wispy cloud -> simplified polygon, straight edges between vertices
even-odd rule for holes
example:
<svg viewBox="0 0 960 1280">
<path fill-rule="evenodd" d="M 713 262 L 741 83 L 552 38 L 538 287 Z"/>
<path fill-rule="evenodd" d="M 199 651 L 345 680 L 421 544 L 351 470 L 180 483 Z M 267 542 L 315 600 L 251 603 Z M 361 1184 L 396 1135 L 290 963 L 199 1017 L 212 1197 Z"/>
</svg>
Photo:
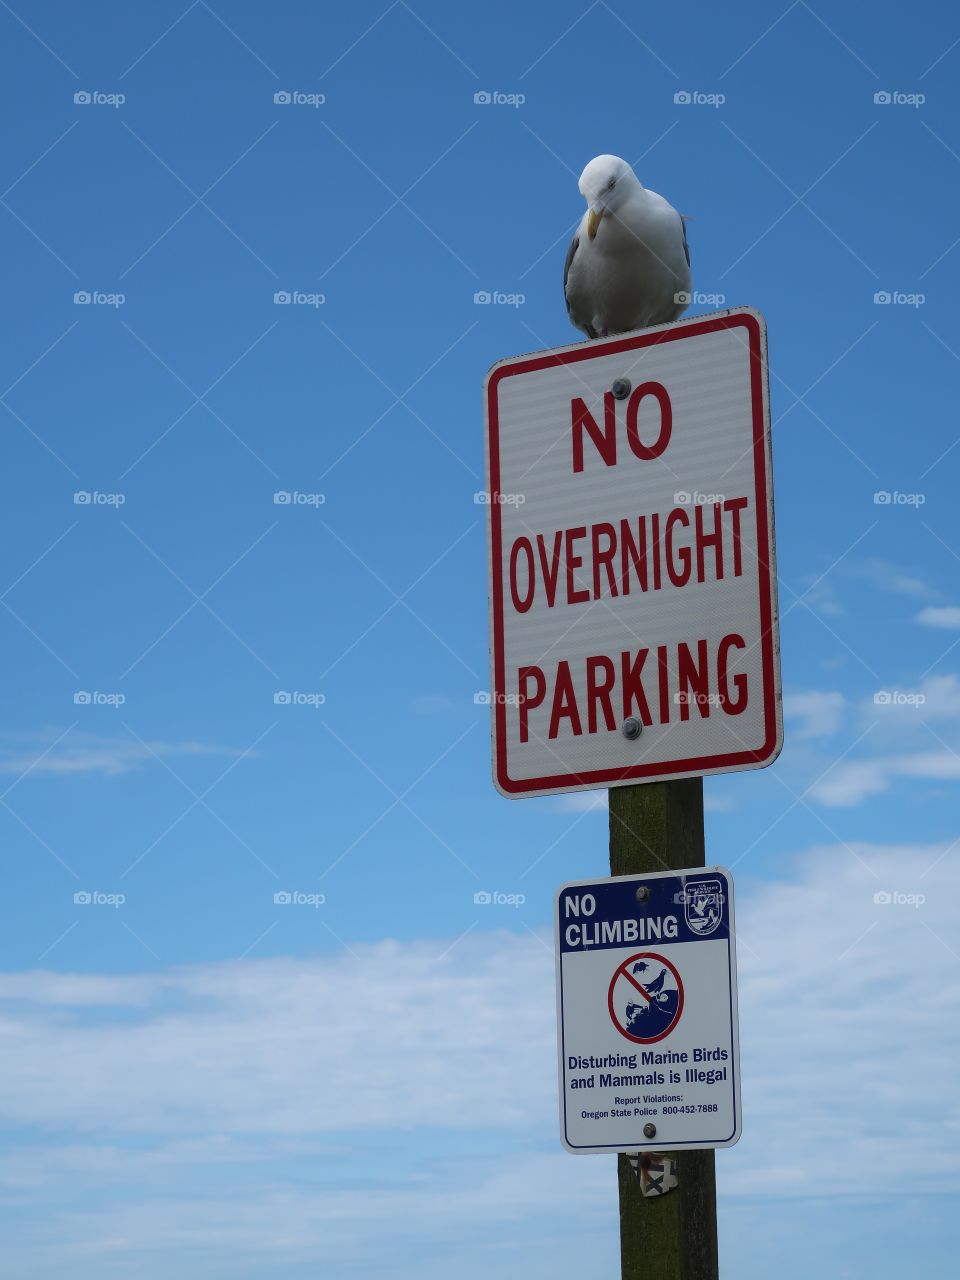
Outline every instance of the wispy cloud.
<svg viewBox="0 0 960 1280">
<path fill-rule="evenodd" d="M 791 730 L 791 735 L 798 740 L 808 739 L 832 735 L 841 727 L 845 703 L 842 693 L 810 690 L 783 695 L 783 714 L 800 722 Z"/>
<path fill-rule="evenodd" d="M 35 1049 L 69 1067 L 72 1085 L 64 1092 L 47 1069 L 38 1073 L 31 1050 L 7 1065 L 6 1118 L 107 1135 L 155 1132 L 184 1136 L 206 1131 L 313 1135 L 407 1124 L 510 1129 L 550 1117 L 552 1104 L 541 1082 L 550 1079 L 553 1005 L 543 998 L 543 982 L 550 990 L 548 953 L 511 934 L 487 935 L 480 941 L 470 937 L 444 954 L 442 945 L 384 943 L 332 958 L 235 962 L 126 978 L 55 976 L 43 973 L 0 977 L 0 1003 L 10 1001 L 11 1016 L 31 1005 L 30 1037 Z"/>
<path fill-rule="evenodd" d="M 724 813 L 733 811 L 736 807 L 733 796 L 728 792 L 719 793 L 705 788 L 704 797 L 704 812 Z M 708 781 L 706 787 L 711 786 Z"/>
<path fill-rule="evenodd" d="M 377 1260 L 367 1224 L 374 1205 L 380 1238 L 401 1238 L 422 1251 L 439 1239 L 473 1241 L 478 1228 L 548 1213 L 576 1215 L 578 1233 L 612 1217 L 609 1162 L 573 1159 L 560 1151 L 557 1137 L 552 957 L 534 937 L 476 932 L 453 948 L 439 942 L 355 944 L 350 954 L 219 963 L 127 977 L 40 973 L 0 976 L 5 1063 L 0 1115 L 29 1141 L 8 1140 L 0 1162 L 0 1181 L 16 1189 L 19 1219 L 6 1246 L 12 1263 L 39 1244 L 23 1221 L 24 1207 L 44 1205 L 46 1263 L 81 1255 L 101 1275 L 137 1275 L 200 1277 L 187 1256 L 216 1247 L 225 1265 L 276 1248 L 278 1262 L 306 1261 L 320 1246 L 333 1273 Z M 954 1104 L 954 1063 L 960 1052 L 960 955 L 955 945 L 954 901 L 960 892 L 960 850 L 943 845 L 888 847 L 862 844 L 813 848 L 797 858 L 788 877 L 741 884 L 738 906 L 746 1136 L 720 1163 L 725 1195 L 807 1196 L 815 1169 L 818 1195 L 876 1194 L 878 1162 L 905 1168 L 918 1149 L 926 1156 L 912 1174 L 915 1191 L 960 1189 L 960 1155 L 943 1120 Z M 403 1172 L 406 1134 L 418 1129 L 416 1172 Z M 843 1161 L 819 1162 L 824 1132 L 844 1151 Z M 897 1125 L 877 1126 L 880 1113 L 898 1116 Z M 287 1176 L 303 1160 L 311 1178 Z"/>
<path fill-rule="evenodd" d="M 566 793 L 558 796 L 553 803 L 553 807 L 562 812 L 573 813 L 596 812 L 606 812 L 608 808 L 608 796 L 607 789 Z"/>
<path fill-rule="evenodd" d="M 960 1157 L 949 1122 L 955 1055 L 960 1049 L 960 952 L 956 942 L 956 901 L 960 888 L 960 849 L 949 844 L 881 846 L 858 842 L 849 847 L 828 846 L 804 852 L 781 883 L 758 885 L 745 895 L 739 909 L 742 1029 L 744 1048 L 745 1137 L 725 1164 L 727 1190 L 748 1195 L 875 1194 L 879 1188 L 877 1173 L 887 1159 L 910 1162 L 910 1149 L 928 1151 L 929 1159 L 915 1174 L 929 1191 L 960 1187 Z M 829 1133 L 844 1149 L 843 1161 L 823 1162 L 823 1135 Z M 886 1115 L 897 1116 L 897 1126 L 877 1122 Z"/>
<path fill-rule="evenodd" d="M 927 627 L 943 629 L 960 630 L 960 606 L 928 606 L 918 612 L 915 617 L 915 621 Z"/>
<path fill-rule="evenodd" d="M 949 749 L 881 756 L 862 760 L 842 761 L 827 772 L 813 786 L 811 794 L 821 803 L 830 807 L 852 807 L 871 797 L 887 791 L 895 781 L 906 779 L 933 781 L 960 781 L 960 756 Z"/>
<path fill-rule="evenodd" d="M 895 722 L 898 732 L 911 725 L 921 725 L 925 722 L 960 720 L 960 679 L 953 672 L 942 675 L 929 676 L 917 685 L 881 690 L 862 702 L 860 707 L 861 719 L 867 722 Z"/>
<path fill-rule="evenodd" d="M 58 730 L 43 734 L 5 735 L 0 741 L 0 774 L 62 776 L 89 774 L 114 776 L 126 773 L 163 758 L 194 756 L 238 757 L 246 753 L 240 749 L 194 741 L 158 741 L 142 742 L 132 737 L 108 737 L 77 731 L 61 736 Z"/>
<path fill-rule="evenodd" d="M 903 567 L 894 562 L 880 558 L 867 558 L 862 560 L 852 559 L 844 564 L 842 571 L 846 576 L 863 580 L 883 591 L 913 599 L 934 599 L 940 594 L 931 584 L 913 569 Z"/>
<path fill-rule="evenodd" d="M 852 807 L 890 790 L 900 781 L 952 782 L 960 779 L 960 676 L 949 673 L 929 676 L 914 685 L 892 681 L 889 686 L 849 702 L 849 716 L 856 736 L 847 752 L 831 759 L 826 744 L 806 760 L 812 800 L 829 807 Z M 784 696 L 784 715 L 797 721 L 790 734 L 789 741 L 815 740 L 840 732 L 847 714 L 847 702 L 840 694 L 810 693 Z M 836 738 L 828 747 L 836 748 Z"/>
</svg>

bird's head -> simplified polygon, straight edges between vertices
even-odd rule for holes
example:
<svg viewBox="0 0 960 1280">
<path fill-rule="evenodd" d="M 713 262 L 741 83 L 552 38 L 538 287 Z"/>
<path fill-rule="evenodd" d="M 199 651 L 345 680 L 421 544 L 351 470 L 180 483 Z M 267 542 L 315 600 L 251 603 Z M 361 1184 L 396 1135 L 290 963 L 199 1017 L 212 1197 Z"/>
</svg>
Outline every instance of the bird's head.
<svg viewBox="0 0 960 1280">
<path fill-rule="evenodd" d="M 588 218 L 587 229 L 589 238 L 593 240 L 604 214 L 614 213 L 630 192 L 641 186 L 627 161 L 612 155 L 600 155 L 591 160 L 584 169 L 579 180 L 579 190 L 588 204 Z"/>
</svg>

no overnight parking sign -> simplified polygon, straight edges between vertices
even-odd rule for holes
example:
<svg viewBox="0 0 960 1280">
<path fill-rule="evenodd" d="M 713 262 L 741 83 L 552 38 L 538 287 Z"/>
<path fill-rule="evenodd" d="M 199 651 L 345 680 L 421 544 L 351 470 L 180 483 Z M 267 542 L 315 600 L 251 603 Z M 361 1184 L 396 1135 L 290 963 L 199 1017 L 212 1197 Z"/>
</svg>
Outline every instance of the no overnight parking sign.
<svg viewBox="0 0 960 1280">
<path fill-rule="evenodd" d="M 740 1091 L 732 878 L 726 869 L 710 868 L 564 884 L 556 896 L 556 931 L 561 1132 L 564 1145 L 574 1153 L 710 1148 L 731 1145 L 740 1137 Z"/>
<path fill-rule="evenodd" d="M 607 339 L 501 360 L 489 371 L 485 391 L 491 650 L 491 698 L 494 782 L 503 795 L 515 797 L 761 767 L 775 760 L 782 740 L 765 324 L 759 313 L 745 307 Z"/>
</svg>

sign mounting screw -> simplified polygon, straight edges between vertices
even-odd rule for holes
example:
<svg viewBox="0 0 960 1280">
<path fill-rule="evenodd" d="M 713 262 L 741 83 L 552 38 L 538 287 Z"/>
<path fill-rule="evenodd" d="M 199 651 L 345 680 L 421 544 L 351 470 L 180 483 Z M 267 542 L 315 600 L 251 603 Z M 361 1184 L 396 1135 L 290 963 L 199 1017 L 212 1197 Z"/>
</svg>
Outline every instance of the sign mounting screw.
<svg viewBox="0 0 960 1280">
<path fill-rule="evenodd" d="M 646 1138 L 651 1139 L 656 1136 L 657 1129 L 655 1124 L 648 1122 L 643 1126 L 643 1133 Z"/>
<path fill-rule="evenodd" d="M 622 732 L 624 737 L 632 741 L 640 737 L 642 730 L 642 722 L 636 717 L 630 716 L 625 719 L 622 725 Z"/>
<path fill-rule="evenodd" d="M 650 888 L 645 885 L 640 885 L 636 890 L 635 895 L 637 902 L 648 902 L 650 898 Z"/>
<path fill-rule="evenodd" d="M 631 383 L 629 379 L 621 377 L 614 380 L 611 387 L 612 394 L 616 400 L 625 400 L 631 392 Z"/>
</svg>

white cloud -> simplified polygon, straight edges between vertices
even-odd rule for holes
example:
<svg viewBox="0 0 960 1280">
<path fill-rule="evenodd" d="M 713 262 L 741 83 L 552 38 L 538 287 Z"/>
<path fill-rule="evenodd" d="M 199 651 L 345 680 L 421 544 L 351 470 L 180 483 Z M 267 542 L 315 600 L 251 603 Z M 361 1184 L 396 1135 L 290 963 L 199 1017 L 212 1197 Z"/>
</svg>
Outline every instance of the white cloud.
<svg viewBox="0 0 960 1280">
<path fill-rule="evenodd" d="M 844 608 L 840 598 L 830 581 L 820 576 L 806 575 L 800 580 L 806 589 L 801 594 L 802 601 L 816 613 L 835 617 L 844 614 Z"/>
<path fill-rule="evenodd" d="M 951 629 L 960 629 L 960 606 L 949 606 L 937 607 L 931 606 L 923 609 L 915 616 L 915 620 L 922 625 L 934 628 Z"/>
<path fill-rule="evenodd" d="M 960 679 L 953 673 L 925 678 L 918 686 L 879 690 L 861 705 L 862 717 L 867 722 L 896 721 L 898 730 L 912 723 L 960 718 Z"/>
<path fill-rule="evenodd" d="M 60 776 L 83 774 L 120 775 L 157 761 L 157 757 L 211 756 L 234 757 L 254 754 L 240 749 L 193 741 L 177 742 L 151 741 L 145 744 L 132 737 L 105 737 L 75 730 L 62 737 L 59 731 L 53 730 L 46 734 L 6 735 L 0 743 L 0 774 Z"/>
<path fill-rule="evenodd" d="M 607 789 L 566 793 L 556 797 L 556 808 L 563 812 L 579 813 L 597 811 L 606 811 L 608 807 L 608 796 Z"/>
<path fill-rule="evenodd" d="M 790 732 L 796 740 L 801 740 L 830 735 L 838 731 L 842 724 L 845 701 L 842 693 L 811 690 L 782 696 L 784 717 L 799 719 L 800 724 Z"/>
<path fill-rule="evenodd" d="M 13 1000 L 13 1028 L 19 1002 L 29 999 L 34 1009 L 26 1039 L 6 1062 L 4 1087 L 0 1088 L 0 1117 L 104 1135 L 154 1131 L 190 1135 L 205 1130 L 303 1135 L 395 1125 L 399 1115 L 407 1125 L 514 1127 L 550 1110 L 541 1081 L 549 1078 L 552 1005 L 541 999 L 547 955 L 507 933 L 466 940 L 443 955 L 443 945 L 402 946 L 389 941 L 335 958 L 236 962 L 130 978 L 55 977 L 47 974 L 0 976 L 0 1001 Z M 71 1086 L 65 1090 L 54 1062 L 70 1063 Z M 117 1015 L 134 1008 L 137 1017 Z"/>
<path fill-rule="evenodd" d="M 728 792 L 719 793 L 705 789 L 710 784 L 705 784 L 704 801 L 704 812 L 724 813 L 733 811 L 735 807 L 733 796 Z"/>
<path fill-rule="evenodd" d="M 452 1274 L 469 1279 L 525 1280 L 537 1274 L 612 1274 L 617 1254 L 616 1181 L 612 1158 L 574 1160 L 560 1149 L 550 1153 L 512 1152 L 508 1161 L 477 1151 L 452 1150 L 417 1162 L 414 1173 L 404 1167 L 402 1145 L 381 1143 L 368 1149 L 375 1175 L 361 1183 L 353 1176 L 321 1177 L 322 1158 L 331 1170 L 343 1169 L 343 1153 L 302 1150 L 293 1174 L 254 1174 L 234 1144 L 224 1144 L 215 1163 L 200 1152 L 200 1163 L 209 1163 L 207 1181 L 192 1185 L 197 1151 L 183 1148 L 180 1167 L 151 1166 L 141 1155 L 104 1147 L 93 1161 L 63 1159 L 63 1189 L 70 1205 L 82 1205 L 82 1211 L 59 1212 L 59 1189 L 46 1197 L 42 1230 L 21 1230 L 29 1245 L 21 1254 L 9 1233 L 5 1240 L 5 1258 L 18 1276 L 53 1280 L 67 1274 L 87 1280 L 165 1280 L 172 1272 L 181 1280 L 259 1280 L 266 1276 L 390 1276 L 392 1280 L 446 1280 Z M 25 1198 L 22 1187 L 6 1189 L 22 1209 Z M 88 1196 L 91 1173 L 100 1195 Z M 131 1176 L 140 1194 L 130 1195 Z"/>
<path fill-rule="evenodd" d="M 843 758 L 828 767 L 824 760 L 823 771 L 811 787 L 811 794 L 820 803 L 833 807 L 849 807 L 886 792 L 899 781 L 909 779 L 932 782 L 960 780 L 960 754 L 957 749 L 956 727 L 960 722 L 960 678 L 951 673 L 928 677 L 915 686 L 889 686 L 860 701 L 856 709 L 863 741 L 885 746 L 896 745 L 901 749 L 889 753 Z"/>
<path fill-rule="evenodd" d="M 848 807 L 856 805 L 873 795 L 885 792 L 897 780 L 908 778 L 930 781 L 949 781 L 960 780 L 960 756 L 948 750 L 875 757 L 858 761 L 842 761 L 834 766 L 817 781 L 811 789 L 813 797 L 829 807 Z"/>
<path fill-rule="evenodd" d="M 4 1244 L 11 1275 L 160 1279 L 174 1272 L 183 1280 L 297 1274 L 320 1258 L 330 1275 L 386 1271 L 399 1280 L 439 1280 L 453 1265 L 469 1280 L 493 1273 L 510 1280 L 576 1263 L 592 1274 L 614 1267 L 616 1182 L 610 1158 L 569 1156 L 558 1148 L 552 956 L 536 937 L 476 932 L 458 945 L 384 942 L 331 956 L 235 961 L 126 977 L 39 973 L 0 976 L 1 1114 L 27 1141 L 8 1138 L 0 1158 L 0 1183 L 18 1207 Z M 960 973 L 955 918 L 960 889 L 960 845 L 810 849 L 779 882 L 742 880 L 738 896 L 745 1135 L 738 1147 L 717 1154 L 721 1196 L 877 1195 L 879 1170 L 908 1170 L 913 1193 L 960 1191 L 955 1065 L 960 1053 Z M 927 895 L 922 906 L 874 903 L 876 892 Z"/>
<path fill-rule="evenodd" d="M 960 1187 L 954 1064 L 960 1049 L 960 961 L 956 933 L 956 903 L 960 893 L 960 845 L 882 847 L 858 844 L 812 850 L 797 859 L 792 879 L 756 886 L 739 906 L 745 1136 L 729 1162 L 726 1187 L 745 1194 L 868 1194 L 878 1190 L 877 1172 L 888 1158 L 910 1165 L 912 1151 L 925 1150 L 922 1166 L 911 1165 L 918 1193 Z M 922 906 L 875 904 L 877 892 L 926 895 Z M 824 1160 L 827 1151 L 843 1150 L 842 1160 Z"/>
<path fill-rule="evenodd" d="M 899 595 L 914 599 L 935 598 L 938 594 L 928 582 L 911 571 L 904 569 L 892 562 L 879 558 L 869 558 L 861 560 L 852 559 L 842 566 L 842 571 L 849 576 L 862 579 L 881 589 Z"/>
</svg>

